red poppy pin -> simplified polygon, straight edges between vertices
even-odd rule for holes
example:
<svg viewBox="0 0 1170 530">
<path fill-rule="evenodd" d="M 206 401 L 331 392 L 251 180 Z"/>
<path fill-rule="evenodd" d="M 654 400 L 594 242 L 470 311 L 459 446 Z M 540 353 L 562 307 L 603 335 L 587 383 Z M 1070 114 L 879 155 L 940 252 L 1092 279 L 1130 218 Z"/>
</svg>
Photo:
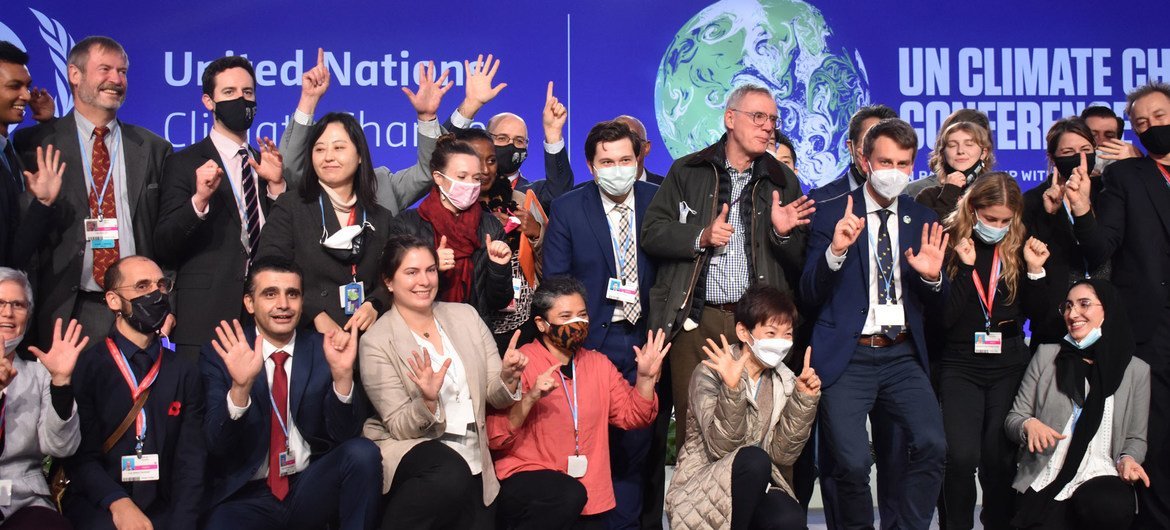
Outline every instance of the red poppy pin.
<svg viewBox="0 0 1170 530">
<path fill-rule="evenodd" d="M 181 404 L 178 400 L 171 403 L 168 413 L 169 416 L 179 416 L 181 409 Z"/>
</svg>

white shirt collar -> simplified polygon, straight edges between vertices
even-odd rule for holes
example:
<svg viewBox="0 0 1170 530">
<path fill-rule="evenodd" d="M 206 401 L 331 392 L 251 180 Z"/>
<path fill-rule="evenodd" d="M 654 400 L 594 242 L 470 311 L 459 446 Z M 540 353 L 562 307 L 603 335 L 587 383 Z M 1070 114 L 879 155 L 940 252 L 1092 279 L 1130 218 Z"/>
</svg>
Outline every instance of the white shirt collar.
<svg viewBox="0 0 1170 530">
<path fill-rule="evenodd" d="M 212 128 L 209 137 L 223 160 L 229 160 L 238 156 L 238 151 L 242 148 L 248 148 L 248 143 L 238 144 L 216 129 Z"/>
<path fill-rule="evenodd" d="M 79 130 L 86 140 L 93 138 L 96 125 L 83 116 L 81 113 L 74 111 L 74 118 Z M 116 117 L 106 125 L 110 130 L 110 134 L 114 133 L 119 126 Z"/>
<path fill-rule="evenodd" d="M 869 214 L 874 213 L 883 208 L 874 198 L 871 194 L 872 192 L 869 186 L 862 186 L 865 188 L 863 194 L 866 206 L 866 213 Z M 898 211 L 898 202 L 899 198 L 895 197 L 893 201 L 889 206 L 884 208 L 885 209 L 895 213 Z"/>
<path fill-rule="evenodd" d="M 278 347 L 270 342 L 267 338 L 263 339 L 261 347 L 263 356 L 266 361 L 271 358 L 272 354 L 277 351 L 283 351 L 287 353 L 291 359 L 294 354 L 294 348 L 296 341 L 295 331 L 293 335 L 286 346 Z"/>
<path fill-rule="evenodd" d="M 601 198 L 604 212 L 608 215 L 613 212 L 618 203 L 614 202 L 610 197 L 599 188 L 598 192 Z M 632 187 L 630 191 L 622 202 L 622 204 L 629 208 L 632 213 L 634 206 L 634 197 L 633 190 Z"/>
</svg>

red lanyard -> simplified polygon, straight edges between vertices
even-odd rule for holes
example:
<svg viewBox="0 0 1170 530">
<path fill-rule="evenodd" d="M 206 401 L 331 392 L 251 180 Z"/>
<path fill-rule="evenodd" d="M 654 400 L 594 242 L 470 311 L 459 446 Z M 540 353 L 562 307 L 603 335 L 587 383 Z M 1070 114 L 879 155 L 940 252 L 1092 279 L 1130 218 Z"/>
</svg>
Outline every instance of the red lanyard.
<svg viewBox="0 0 1170 530">
<path fill-rule="evenodd" d="M 985 317 L 985 323 L 987 331 L 990 331 L 991 317 L 997 286 L 1001 273 L 1001 265 L 999 255 L 999 246 L 996 244 L 993 254 L 991 269 L 991 275 L 987 293 L 984 290 L 982 282 L 977 270 L 972 270 L 972 276 Z"/>
<path fill-rule="evenodd" d="M 1162 164 L 1155 160 L 1154 161 L 1155 165 L 1167 182 L 1167 185 L 1170 186 L 1170 172 L 1167 172 L 1166 168 Z"/>
<path fill-rule="evenodd" d="M 353 226 L 356 222 L 356 213 L 357 205 L 355 204 L 351 209 L 348 221 L 346 226 Z M 356 282 L 356 263 L 351 265 L 351 276 L 353 277 L 353 281 Z"/>
<path fill-rule="evenodd" d="M 157 359 L 140 384 L 132 371 L 126 358 L 117 346 L 112 338 L 107 338 L 106 343 L 112 358 L 122 375 L 130 390 L 132 403 L 154 383 L 159 373 L 164 352 L 160 349 Z M 137 443 L 136 450 L 140 452 L 146 431 L 146 415 L 144 410 L 140 410 L 136 422 L 136 437 Z"/>
</svg>

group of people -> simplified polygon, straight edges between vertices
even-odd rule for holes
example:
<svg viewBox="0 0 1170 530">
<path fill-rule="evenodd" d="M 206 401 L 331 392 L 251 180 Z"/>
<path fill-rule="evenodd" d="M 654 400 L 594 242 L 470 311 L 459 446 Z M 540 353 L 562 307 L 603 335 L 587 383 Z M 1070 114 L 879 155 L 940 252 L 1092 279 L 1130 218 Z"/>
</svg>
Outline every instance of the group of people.
<svg viewBox="0 0 1170 530">
<path fill-rule="evenodd" d="M 344 111 L 313 117 L 331 82 L 322 52 L 303 77 L 300 100 L 280 140 L 249 137 L 258 99 L 252 65 L 237 55 L 214 60 L 203 70 L 201 103 L 216 119 L 208 138 L 178 152 L 154 133 L 116 118 L 127 89 L 128 55 L 113 38 L 87 37 L 67 57 L 75 109 L 54 118 L 51 97 L 33 87 L 22 50 L 0 41 L 0 338 L 0 528 L 661 528 L 664 512 L 671 528 L 804 529 L 814 484 L 819 483 L 830 528 L 874 528 L 870 467 L 877 461 L 880 527 L 926 529 L 937 511 L 943 529 L 973 528 L 979 484 L 983 528 L 1170 528 L 1170 475 L 1165 426 L 1170 357 L 1170 88 L 1153 82 L 1128 94 L 1126 113 L 1147 154 L 1121 139 L 1125 122 L 1103 106 L 1055 122 L 1046 137 L 1050 180 L 1026 193 L 996 165 L 987 116 L 975 110 L 958 110 L 944 123 L 929 160 L 933 177 L 911 182 L 919 137 L 885 105 L 862 107 L 848 123 L 849 171 L 805 195 L 795 174 L 795 147 L 780 130 L 774 94 L 747 83 L 727 92 L 720 140 L 675 162 L 663 178 L 645 168 L 650 145 L 642 122 L 625 115 L 592 126 L 582 149 L 592 178 L 576 186 L 563 133 L 568 111 L 549 84 L 542 112 L 544 180 L 521 172 L 529 150 L 528 124 L 516 113 L 498 112 L 482 130 L 470 124 L 503 89 L 493 55 L 465 62 L 464 99 L 441 125 L 440 104 L 453 85 L 429 63 L 404 94 L 417 115 L 418 163 L 397 172 L 374 164 L 360 123 Z M 678 461 L 668 485 L 664 469 L 672 410 Z"/>
</svg>

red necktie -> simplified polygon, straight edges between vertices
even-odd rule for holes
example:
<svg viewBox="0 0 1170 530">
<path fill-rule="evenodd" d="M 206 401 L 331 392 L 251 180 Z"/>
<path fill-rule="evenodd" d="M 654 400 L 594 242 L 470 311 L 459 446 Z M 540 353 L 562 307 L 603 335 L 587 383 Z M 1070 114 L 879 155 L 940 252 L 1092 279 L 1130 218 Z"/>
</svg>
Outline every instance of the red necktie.
<svg viewBox="0 0 1170 530">
<path fill-rule="evenodd" d="M 289 492 L 288 478 L 280 474 L 279 454 L 286 451 L 287 445 L 287 439 L 280 421 L 287 425 L 288 379 L 283 365 L 289 357 L 288 353 L 281 351 L 276 351 L 271 356 L 275 366 L 273 374 L 271 390 L 276 409 L 272 411 L 270 430 L 269 466 L 267 484 L 276 498 L 282 502 Z"/>
<path fill-rule="evenodd" d="M 91 212 L 94 216 L 109 219 L 117 219 L 116 209 L 114 183 L 106 184 L 108 178 L 113 178 L 109 174 L 111 163 L 110 153 L 104 142 L 104 138 L 110 131 L 108 127 L 101 126 L 94 129 L 95 138 L 93 144 L 91 169 L 92 173 L 92 186 L 89 196 L 89 204 Z M 114 240 L 113 248 L 93 249 L 93 259 L 92 270 L 94 279 L 98 286 L 104 288 L 104 276 L 107 269 L 118 260 L 120 255 L 118 241 Z M 98 193 L 102 193 L 102 197 L 99 212 L 98 199 Z"/>
</svg>

